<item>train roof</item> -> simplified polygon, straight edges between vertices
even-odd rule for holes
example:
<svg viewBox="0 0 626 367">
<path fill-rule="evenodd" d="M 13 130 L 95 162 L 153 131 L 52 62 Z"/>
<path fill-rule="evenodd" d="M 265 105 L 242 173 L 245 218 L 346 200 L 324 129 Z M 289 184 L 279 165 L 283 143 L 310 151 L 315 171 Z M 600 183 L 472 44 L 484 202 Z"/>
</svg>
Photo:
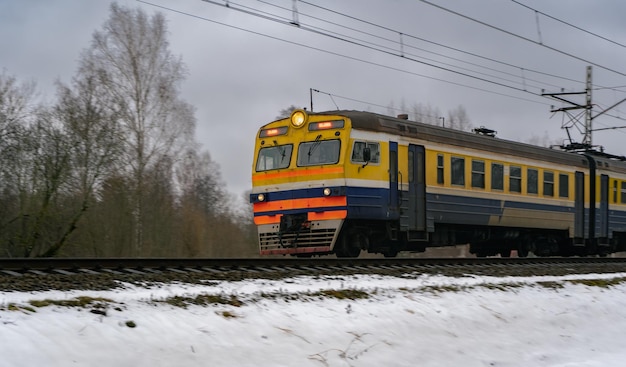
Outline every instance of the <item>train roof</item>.
<svg viewBox="0 0 626 367">
<path fill-rule="evenodd" d="M 352 128 L 380 132 L 434 142 L 481 150 L 504 155 L 517 156 L 584 168 L 588 167 L 588 158 L 593 157 L 599 169 L 626 173 L 626 162 L 615 158 L 611 155 L 594 152 L 579 153 L 562 151 L 508 140 L 499 139 L 495 137 L 466 132 L 462 131 L 369 112 L 349 110 L 324 111 L 308 114 L 313 115 L 337 115 L 349 117 L 352 123 Z"/>
</svg>

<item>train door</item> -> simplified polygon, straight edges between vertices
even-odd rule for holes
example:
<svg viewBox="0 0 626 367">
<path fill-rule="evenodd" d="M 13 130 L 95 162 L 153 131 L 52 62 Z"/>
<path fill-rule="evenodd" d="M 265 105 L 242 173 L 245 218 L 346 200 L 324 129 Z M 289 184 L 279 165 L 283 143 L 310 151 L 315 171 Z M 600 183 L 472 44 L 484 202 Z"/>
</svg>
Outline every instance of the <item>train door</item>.
<svg viewBox="0 0 626 367">
<path fill-rule="evenodd" d="M 408 224 L 408 240 L 427 240 L 426 200 L 425 167 L 425 150 L 423 146 L 410 144 L 408 152 L 408 179 L 409 183 Z"/>
<path fill-rule="evenodd" d="M 603 245 L 607 245 L 608 241 L 609 225 L 608 226 L 609 218 L 609 176 L 605 174 L 602 174 L 600 180 L 600 206 L 598 235 L 599 239 L 599 244 Z"/>
<path fill-rule="evenodd" d="M 575 192 L 574 233 L 574 245 L 585 245 L 585 208 L 584 201 L 585 197 L 584 178 L 584 173 L 579 171 L 575 172 Z"/>
<path fill-rule="evenodd" d="M 397 142 L 389 142 L 389 192 L 388 215 L 390 219 L 397 219 L 399 216 L 399 203 L 398 180 L 398 146 Z"/>
<path fill-rule="evenodd" d="M 426 214 L 426 182 L 425 155 L 424 146 L 409 144 L 409 211 L 408 215 L 409 219 L 409 225 L 408 240 L 427 240 Z"/>
</svg>

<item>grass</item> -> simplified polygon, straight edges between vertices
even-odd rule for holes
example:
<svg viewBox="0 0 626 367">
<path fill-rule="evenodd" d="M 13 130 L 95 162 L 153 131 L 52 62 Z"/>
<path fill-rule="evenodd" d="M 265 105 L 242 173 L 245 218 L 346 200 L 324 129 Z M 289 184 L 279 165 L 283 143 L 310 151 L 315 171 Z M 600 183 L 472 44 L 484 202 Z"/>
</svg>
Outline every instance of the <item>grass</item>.
<svg viewBox="0 0 626 367">
<path fill-rule="evenodd" d="M 201 294 L 194 297 L 182 296 L 175 296 L 167 298 L 166 299 L 157 301 L 169 304 L 173 306 L 182 308 L 186 308 L 191 305 L 204 306 L 215 304 L 232 305 L 230 306 L 241 307 L 244 303 L 238 299 L 234 294 L 228 297 L 221 295 L 217 295 Z"/>
<path fill-rule="evenodd" d="M 85 308 L 89 306 L 99 308 L 106 308 L 107 303 L 113 303 L 114 301 L 110 299 L 99 297 L 80 296 L 75 298 L 66 300 L 53 300 L 49 299 L 39 300 L 33 300 L 29 301 L 29 304 L 34 307 L 40 308 L 50 306 L 77 307 Z"/>
<path fill-rule="evenodd" d="M 572 280 L 568 280 L 569 283 L 576 284 L 580 284 L 588 286 L 592 286 L 604 288 L 609 288 L 609 287 L 618 285 L 622 283 L 626 282 L 626 278 L 620 277 L 621 278 L 601 279 L 588 279 Z"/>
<path fill-rule="evenodd" d="M 626 282 L 626 276 L 604 279 L 581 279 L 571 280 L 541 281 L 525 283 L 514 282 L 506 283 L 486 283 L 474 285 L 433 285 L 414 288 L 401 287 L 397 290 L 407 293 L 437 293 L 470 291 L 479 288 L 501 291 L 510 291 L 522 287 L 535 285 L 557 291 L 563 289 L 566 284 L 582 285 L 593 287 L 608 288 L 622 284 Z M 271 292 L 260 292 L 252 296 L 245 302 L 257 302 L 261 299 L 282 300 L 287 302 L 294 301 L 310 301 L 317 299 L 357 300 L 368 299 L 379 294 L 385 294 L 384 289 L 363 290 L 350 288 L 342 288 L 338 289 L 324 289 L 315 291 L 299 292 L 294 293 L 281 289 Z M 101 297 L 80 296 L 74 298 L 61 300 L 47 299 L 29 301 L 25 304 L 8 303 L 0 306 L 0 310 L 7 311 L 19 311 L 27 313 L 35 313 L 40 308 L 52 306 L 84 308 L 90 308 L 90 312 L 99 315 L 106 316 L 109 308 L 120 311 L 124 308 L 123 303 L 119 303 L 107 298 Z M 240 307 L 245 304 L 237 295 L 211 294 L 200 294 L 192 296 L 174 296 L 159 300 L 152 300 L 151 302 L 165 303 L 176 307 L 187 308 L 192 305 L 198 306 L 223 305 Z M 220 315 L 226 318 L 240 317 L 229 311 L 217 311 Z M 133 329 L 137 325 L 132 321 L 127 321 L 125 325 Z"/>
<path fill-rule="evenodd" d="M 351 300 L 362 299 L 366 299 L 370 297 L 370 294 L 364 291 L 359 290 L 355 289 L 341 289 L 339 290 L 321 290 L 310 295 L 314 296 L 332 298 L 343 300 L 347 299 Z"/>
</svg>

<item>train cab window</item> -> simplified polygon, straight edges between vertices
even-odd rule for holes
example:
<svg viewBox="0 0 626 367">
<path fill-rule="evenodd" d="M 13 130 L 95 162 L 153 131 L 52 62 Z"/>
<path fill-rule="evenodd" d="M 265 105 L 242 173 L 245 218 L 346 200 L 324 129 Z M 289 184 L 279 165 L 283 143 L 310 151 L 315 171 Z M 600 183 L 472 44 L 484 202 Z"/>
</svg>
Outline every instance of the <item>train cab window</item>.
<svg viewBox="0 0 626 367">
<path fill-rule="evenodd" d="M 538 194 L 538 170 L 529 168 L 527 170 L 527 193 L 530 194 Z"/>
<path fill-rule="evenodd" d="M 340 144 L 340 140 L 318 140 L 314 141 L 301 143 L 298 148 L 297 166 L 307 166 L 320 165 L 335 164 L 339 162 Z"/>
<path fill-rule="evenodd" d="M 620 191 L 621 197 L 621 203 L 626 203 L 626 181 L 622 181 L 621 184 L 621 193 Z"/>
<path fill-rule="evenodd" d="M 261 148 L 259 151 L 256 167 L 256 171 L 259 172 L 278 169 L 283 169 L 289 167 L 293 147 L 292 143 L 287 145 L 271 146 Z"/>
<path fill-rule="evenodd" d="M 379 163 L 380 155 L 379 143 L 371 142 L 355 141 L 353 147 L 351 159 L 351 162 L 360 164 L 365 163 L 364 154 L 365 148 L 369 148 L 370 152 L 370 157 L 369 164 L 375 164 Z"/>
<path fill-rule="evenodd" d="M 521 167 L 515 166 L 511 166 L 510 168 L 509 185 L 509 190 L 510 192 L 514 192 L 521 193 L 521 181 L 522 183 L 521 175 L 522 171 Z"/>
<path fill-rule="evenodd" d="M 484 161 L 476 160 L 472 160 L 472 170 L 471 183 L 472 187 L 477 188 L 485 188 L 485 165 Z"/>
<path fill-rule="evenodd" d="M 544 171 L 543 180 L 544 178 L 543 185 L 543 195 L 546 196 L 550 196 L 550 197 L 554 196 L 554 172 Z"/>
<path fill-rule="evenodd" d="M 502 164 L 496 163 L 492 163 L 491 168 L 491 189 L 494 190 L 503 190 L 504 188 L 504 167 Z"/>
<path fill-rule="evenodd" d="M 569 176 L 566 174 L 559 174 L 559 197 L 564 198 L 568 198 L 569 196 Z"/>
<path fill-rule="evenodd" d="M 465 186 L 465 159 L 460 157 L 451 157 L 451 184 L 456 185 Z"/>
<path fill-rule="evenodd" d="M 437 157 L 437 183 L 440 184 L 444 184 L 444 157 L 442 154 L 438 154 Z"/>
</svg>

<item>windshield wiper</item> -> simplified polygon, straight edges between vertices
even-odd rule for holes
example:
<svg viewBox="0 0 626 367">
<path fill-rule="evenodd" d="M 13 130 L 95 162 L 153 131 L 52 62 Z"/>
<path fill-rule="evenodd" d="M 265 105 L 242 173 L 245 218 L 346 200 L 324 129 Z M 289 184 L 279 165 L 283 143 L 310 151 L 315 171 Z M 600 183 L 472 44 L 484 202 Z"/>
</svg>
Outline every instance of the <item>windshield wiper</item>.
<svg viewBox="0 0 626 367">
<path fill-rule="evenodd" d="M 314 142 L 311 146 L 308 151 L 308 160 L 310 163 L 311 156 L 312 154 L 317 148 L 321 143 L 321 139 L 322 135 L 321 134 L 317 136 Z"/>
</svg>

